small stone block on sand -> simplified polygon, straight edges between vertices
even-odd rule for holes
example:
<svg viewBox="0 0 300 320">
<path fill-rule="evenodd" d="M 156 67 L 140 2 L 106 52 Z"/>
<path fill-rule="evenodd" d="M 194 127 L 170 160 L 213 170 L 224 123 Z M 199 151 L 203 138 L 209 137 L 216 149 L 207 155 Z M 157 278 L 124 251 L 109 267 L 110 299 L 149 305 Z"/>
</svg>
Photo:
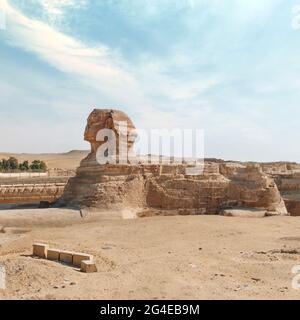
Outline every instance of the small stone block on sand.
<svg viewBox="0 0 300 320">
<path fill-rule="evenodd" d="M 60 251 L 59 260 L 60 261 L 68 264 L 72 264 L 73 258 L 73 252 L 67 251 Z"/>
<path fill-rule="evenodd" d="M 85 260 L 86 261 L 93 261 L 93 256 L 88 254 L 80 253 L 73 253 L 73 265 L 78 266 L 76 267 L 81 267 L 81 262 Z"/>
<path fill-rule="evenodd" d="M 36 256 L 43 258 L 46 258 L 47 256 L 47 251 L 49 247 L 48 245 L 40 243 L 34 243 L 33 246 L 33 255 Z"/>
<path fill-rule="evenodd" d="M 90 273 L 97 272 L 97 268 L 94 262 L 89 260 L 83 260 L 81 263 L 81 271 L 86 273 Z"/>
<path fill-rule="evenodd" d="M 47 254 L 47 259 L 50 260 L 55 261 L 59 261 L 60 251 L 59 249 L 48 249 Z"/>
</svg>

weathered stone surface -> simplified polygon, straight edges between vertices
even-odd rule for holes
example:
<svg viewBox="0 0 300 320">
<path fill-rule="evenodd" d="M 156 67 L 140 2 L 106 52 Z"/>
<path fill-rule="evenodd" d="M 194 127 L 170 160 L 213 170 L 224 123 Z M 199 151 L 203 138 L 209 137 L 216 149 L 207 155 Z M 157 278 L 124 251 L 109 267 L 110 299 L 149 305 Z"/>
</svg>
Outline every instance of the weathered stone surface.
<svg viewBox="0 0 300 320">
<path fill-rule="evenodd" d="M 267 215 L 267 211 L 266 210 L 251 208 L 234 208 L 232 209 L 226 209 L 221 211 L 220 214 L 221 215 L 231 217 L 244 217 L 261 218 L 266 216 Z"/>
<path fill-rule="evenodd" d="M 289 213 L 294 216 L 300 216 L 300 164 L 284 162 L 274 163 L 262 164 L 263 170 L 271 176 L 274 180 L 277 185 L 279 190 L 281 194 L 284 199 L 285 204 Z"/>
<path fill-rule="evenodd" d="M 73 253 L 73 262 L 72 262 L 74 266 L 81 267 L 81 262 L 84 261 L 91 261 L 92 263 L 93 259 L 93 256 L 88 254 L 80 253 L 75 253 L 77 252 Z"/>
<path fill-rule="evenodd" d="M 69 251 L 60 251 L 59 257 L 59 261 L 69 264 L 72 264 L 73 260 L 73 252 Z"/>
<path fill-rule="evenodd" d="M 59 261 L 60 251 L 61 250 L 57 249 L 49 248 L 47 251 L 47 259 L 50 260 L 55 261 Z"/>
<path fill-rule="evenodd" d="M 300 202 L 299 200 L 285 199 L 284 199 L 286 206 L 287 209 L 291 216 L 300 216 Z"/>
<path fill-rule="evenodd" d="M 33 255 L 36 256 L 40 257 L 41 258 L 47 258 L 47 251 L 49 247 L 48 245 L 40 243 L 34 243 L 33 246 Z"/>
<path fill-rule="evenodd" d="M 88 119 L 88 123 L 85 133 L 85 139 L 91 143 L 91 153 L 81 163 L 74 178 L 71 178 L 59 203 L 69 205 L 82 207 L 111 208 L 138 208 L 142 210 L 148 208 L 154 208 L 162 210 L 178 210 L 178 212 L 190 212 L 198 214 L 217 214 L 222 210 L 236 207 L 257 208 L 280 215 L 286 215 L 287 211 L 283 200 L 273 179 L 268 176 L 259 164 L 249 164 L 206 161 L 203 173 L 198 175 L 186 175 L 187 164 L 155 164 L 141 163 L 137 165 L 123 164 L 98 164 L 96 160 L 96 151 L 100 144 L 96 140 L 97 131 L 102 128 L 112 128 L 117 131 L 115 120 L 128 121 L 129 131 L 134 131 L 134 126 L 129 118 L 122 112 L 114 110 L 94 110 Z"/>
<path fill-rule="evenodd" d="M 4 183 L 0 184 L 0 204 L 21 203 L 29 203 L 48 202 L 50 203 L 55 201 L 62 196 L 65 187 L 67 183 L 67 178 L 64 182 L 48 181 L 47 180 L 35 182 L 34 180 L 29 181 L 25 183 Z"/>
<path fill-rule="evenodd" d="M 97 268 L 95 263 L 93 261 L 87 260 L 83 260 L 81 263 L 81 271 L 86 273 L 90 273 L 97 272 Z"/>
<path fill-rule="evenodd" d="M 91 143 L 91 154 L 95 153 L 100 145 L 104 143 L 104 141 L 97 141 L 97 133 L 102 129 L 111 129 L 115 132 L 116 136 L 117 147 L 116 154 L 119 155 L 118 143 L 121 136 L 123 134 L 119 127 L 123 125 L 121 124 L 126 124 L 127 129 L 125 133 L 124 132 L 125 138 L 128 142 L 128 149 L 134 144 L 134 139 L 128 139 L 129 136 L 133 137 L 135 131 L 135 127 L 132 122 L 130 118 L 123 112 L 119 110 L 103 109 L 94 109 L 88 118 L 87 125 L 85 130 L 84 139 Z"/>
<path fill-rule="evenodd" d="M 47 258 L 49 260 L 56 261 L 60 261 L 77 267 L 81 267 L 82 263 L 82 261 L 86 261 L 87 268 L 91 268 L 87 262 L 90 261 L 92 264 L 93 260 L 93 255 L 78 252 L 68 251 L 53 248 L 49 248 L 49 247 L 43 244 L 34 244 L 34 254 L 39 256 L 43 258 Z"/>
</svg>

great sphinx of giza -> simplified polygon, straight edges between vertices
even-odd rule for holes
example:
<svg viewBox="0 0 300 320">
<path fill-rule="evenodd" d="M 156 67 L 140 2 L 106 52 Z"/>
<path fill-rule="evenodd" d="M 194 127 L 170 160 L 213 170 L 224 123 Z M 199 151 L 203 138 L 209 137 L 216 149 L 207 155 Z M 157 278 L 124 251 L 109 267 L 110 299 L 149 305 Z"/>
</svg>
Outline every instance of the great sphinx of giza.
<svg viewBox="0 0 300 320">
<path fill-rule="evenodd" d="M 205 162 L 204 169 L 199 175 L 191 175 L 187 173 L 185 164 L 153 164 L 137 162 L 133 164 L 126 161 L 119 164 L 120 150 L 116 147 L 115 152 L 117 163 L 100 163 L 97 159 L 97 152 L 106 140 L 99 140 L 97 135 L 101 129 L 109 129 L 114 132 L 117 142 L 120 138 L 127 140 L 126 151 L 132 148 L 135 136 L 135 126 L 129 117 L 122 111 L 107 109 L 94 109 L 88 118 L 85 134 L 85 140 L 91 144 L 91 152 L 86 158 L 82 160 L 75 177 L 70 178 L 63 196 L 59 201 L 59 205 L 105 209 L 120 209 L 129 208 L 136 211 L 151 209 L 167 211 L 175 211 L 184 214 L 217 214 L 227 207 L 236 207 L 257 208 L 265 210 L 267 214 L 278 215 L 284 215 L 288 214 L 276 185 L 272 179 L 264 173 L 259 165 L 247 165 L 233 166 L 225 163 Z M 119 123 L 126 123 L 127 129 L 125 134 L 120 131 Z"/>
<path fill-rule="evenodd" d="M 90 159 L 95 156 L 99 147 L 105 142 L 97 137 L 97 135 L 101 129 L 108 129 L 112 130 L 116 138 L 116 148 L 115 153 L 116 157 L 116 161 L 119 162 L 119 156 L 120 152 L 119 147 L 120 145 L 119 141 L 122 135 L 122 130 L 120 130 L 120 126 L 124 125 L 126 128 L 125 137 L 122 137 L 126 140 L 126 144 L 127 152 L 131 148 L 134 142 L 135 129 L 136 129 L 131 120 L 124 112 L 118 110 L 104 109 L 94 109 L 88 118 L 86 128 L 85 127 L 84 139 L 91 144 L 91 152 L 89 156 Z"/>
<path fill-rule="evenodd" d="M 59 200 L 59 204 L 65 204 L 73 206 L 82 206 L 102 208 L 113 208 L 122 206 L 122 203 L 126 202 L 139 207 L 144 205 L 144 196 L 140 193 L 144 188 L 143 184 L 144 182 L 138 166 L 134 166 L 127 164 L 119 164 L 119 139 L 121 139 L 122 134 L 119 129 L 119 124 L 126 124 L 127 128 L 127 134 L 125 138 L 127 142 L 127 149 L 131 148 L 134 142 L 135 128 L 130 118 L 123 112 L 118 110 L 104 109 L 94 109 L 89 116 L 87 122 L 84 135 L 84 139 L 90 143 L 91 147 L 91 151 L 87 157 L 81 161 L 80 166 L 75 177 L 70 179 L 66 187 L 63 197 Z M 115 133 L 116 139 L 116 147 L 115 154 L 117 164 L 99 164 L 97 157 L 97 151 L 106 141 L 98 139 L 97 134 L 104 129 L 110 129 Z"/>
</svg>

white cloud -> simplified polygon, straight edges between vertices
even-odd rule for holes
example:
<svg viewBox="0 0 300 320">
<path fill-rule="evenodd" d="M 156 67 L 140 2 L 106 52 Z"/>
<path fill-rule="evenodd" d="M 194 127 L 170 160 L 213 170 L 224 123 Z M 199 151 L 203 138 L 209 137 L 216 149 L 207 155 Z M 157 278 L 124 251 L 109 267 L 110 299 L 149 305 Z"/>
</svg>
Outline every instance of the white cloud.
<svg viewBox="0 0 300 320">
<path fill-rule="evenodd" d="M 214 79 L 201 80 L 195 81 L 188 81 L 184 82 L 174 79 L 169 79 L 163 76 L 157 76 L 156 81 L 152 83 L 160 88 L 155 92 L 160 92 L 163 96 L 171 98 L 173 100 L 185 100 L 194 99 L 200 96 L 203 92 L 212 87 L 216 85 L 218 81 Z"/>
<path fill-rule="evenodd" d="M 249 116 L 241 111 L 237 116 L 222 105 L 212 105 L 214 101 L 204 101 L 204 92 L 225 80 L 221 77 L 210 72 L 206 75 L 188 71 L 193 69 L 184 67 L 189 65 L 190 60 L 195 60 L 192 52 L 180 51 L 180 47 L 174 49 L 171 56 L 154 61 L 153 57 L 148 57 L 143 62 L 130 67 L 116 52 L 101 44 L 96 47 L 91 47 L 72 37 L 58 31 L 44 22 L 29 18 L 13 6 L 6 0 L 2 0 L 8 21 L 7 31 L 2 36 L 13 46 L 29 51 L 57 69 L 72 76 L 93 88 L 94 96 L 89 101 L 100 98 L 102 93 L 118 102 L 111 107 L 126 107 L 130 115 L 140 127 L 188 128 L 192 127 L 206 129 L 208 140 L 208 155 L 231 158 L 247 158 L 251 152 L 251 146 L 255 150 L 264 150 L 267 144 L 276 151 L 278 146 L 272 143 L 268 129 L 255 123 L 257 115 Z M 22 130 L 16 134 L 16 123 L 7 123 L 1 127 L 1 132 L 8 132 L 12 139 L 2 143 L 1 149 L 20 148 L 25 151 L 40 148 L 44 151 L 54 151 L 58 147 L 60 151 L 66 148 L 76 148 L 82 139 L 82 132 L 88 107 L 87 96 L 82 97 L 82 92 L 74 92 L 74 100 L 69 100 L 59 91 L 52 104 L 59 112 L 60 119 L 66 119 L 71 112 L 86 109 L 75 116 L 66 125 L 49 121 L 37 126 L 35 119 L 28 123 L 29 130 L 22 134 Z M 45 12 L 51 16 L 64 15 L 64 10 L 80 2 L 73 0 L 35 0 L 44 5 Z M 253 18 L 257 14 L 263 11 L 268 15 L 268 10 L 260 10 L 256 0 L 251 9 L 241 5 L 234 10 Z M 7 95 L 16 95 L 13 87 L 2 86 Z M 19 135 L 26 139 L 26 145 L 20 144 Z M 154 99 L 150 96 L 161 96 L 166 99 Z M 198 5 L 196 1 L 190 1 L 192 7 Z M 49 147 L 45 142 L 52 139 L 52 143 Z M 43 132 L 37 137 L 34 132 Z M 178 71 L 176 76 L 176 70 L 183 70 L 183 75 Z M 260 158 L 258 152 L 254 157 Z M 265 1 L 266 7 L 270 1 Z M 75 104 L 81 95 L 81 100 Z M 45 85 L 50 85 L 47 80 Z M 251 99 L 251 104 L 256 102 Z"/>
<path fill-rule="evenodd" d="M 70 7 L 74 7 L 78 8 L 83 6 L 86 4 L 86 0 L 37 0 L 37 2 L 41 4 L 44 9 L 50 14 L 63 14 L 63 10 L 66 8 Z"/>
<path fill-rule="evenodd" d="M 172 72 L 174 72 L 174 66 L 184 66 L 190 63 L 189 59 L 186 55 L 174 54 L 167 61 L 159 59 L 155 60 L 148 57 L 143 58 L 139 64 L 135 72 L 136 75 L 143 87 L 146 94 L 159 96 L 168 99 L 173 103 L 175 102 L 191 100 L 199 98 L 203 93 L 221 83 L 223 79 L 222 79 L 221 75 L 212 74 L 208 76 L 203 74 L 203 75 L 198 72 L 195 76 L 192 71 L 187 74 L 189 75 L 181 76 L 176 75 L 172 76 Z"/>
<path fill-rule="evenodd" d="M 6 39 L 12 45 L 29 51 L 37 55 L 42 59 L 61 71 L 69 73 L 82 79 L 86 80 L 96 88 L 107 93 L 115 93 L 127 92 L 131 90 L 136 90 L 136 83 L 134 78 L 121 64 L 116 55 L 103 45 L 99 45 L 96 47 L 89 47 L 79 41 L 56 30 L 42 21 L 31 19 L 27 17 L 9 4 L 7 0 L 4 0 L 3 6 L 8 20 L 8 25 L 6 33 Z M 126 84 L 126 90 L 124 90 L 124 84 Z"/>
<path fill-rule="evenodd" d="M 134 108 L 138 108 L 152 109 L 149 99 L 149 94 L 161 95 L 171 100 L 192 99 L 210 87 L 216 85 L 216 79 L 208 79 L 192 81 L 181 80 L 174 77 L 163 74 L 162 61 L 153 68 L 151 63 L 144 63 L 142 69 L 140 65 L 130 68 L 118 54 L 102 44 L 97 45 L 97 47 L 90 47 L 78 40 L 59 31 L 42 21 L 30 18 L 26 16 L 19 10 L 12 6 L 7 0 L 3 0 L 6 13 L 9 23 L 6 33 L 6 38 L 10 45 L 15 46 L 33 53 L 59 70 L 74 76 L 99 92 L 106 96 L 110 96 L 115 98 L 116 103 L 121 102 Z M 60 10 L 64 7 L 74 5 L 75 1 L 71 0 L 55 1 L 57 0 L 47 0 L 42 2 L 49 12 Z M 83 1 L 79 2 L 83 5 Z"/>
<path fill-rule="evenodd" d="M 49 20 L 53 22 L 57 19 L 61 18 L 65 15 L 66 11 L 67 10 L 71 8 L 76 9 L 80 9 L 86 6 L 88 2 L 88 0 L 27 0 L 29 4 L 33 6 L 33 7 L 37 6 L 41 7 L 45 15 L 48 16 Z"/>
<path fill-rule="evenodd" d="M 38 4 L 42 7 L 43 11 L 43 16 L 45 16 L 50 24 L 53 25 L 58 25 L 65 20 L 65 14 L 70 8 L 77 9 L 82 9 L 87 4 L 87 0 L 32 0 L 34 5 Z"/>
</svg>

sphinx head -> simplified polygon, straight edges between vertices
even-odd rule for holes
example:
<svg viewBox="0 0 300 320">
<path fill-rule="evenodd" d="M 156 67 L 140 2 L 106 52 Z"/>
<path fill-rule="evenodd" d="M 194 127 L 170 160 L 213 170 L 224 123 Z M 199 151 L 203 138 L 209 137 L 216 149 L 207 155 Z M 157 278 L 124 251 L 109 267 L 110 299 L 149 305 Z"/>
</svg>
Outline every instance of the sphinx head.
<svg viewBox="0 0 300 320">
<path fill-rule="evenodd" d="M 91 152 L 95 153 L 97 150 L 106 140 L 98 141 L 97 136 L 101 129 L 110 129 L 115 134 L 117 147 L 116 152 L 118 155 L 118 148 L 120 136 L 124 133 L 126 135 L 125 140 L 126 138 L 128 150 L 134 143 L 135 131 L 136 129 L 131 120 L 124 112 L 118 110 L 106 109 L 94 109 L 89 116 L 87 122 L 84 135 L 84 139 L 91 143 Z M 119 129 L 126 127 L 124 131 Z"/>
</svg>

